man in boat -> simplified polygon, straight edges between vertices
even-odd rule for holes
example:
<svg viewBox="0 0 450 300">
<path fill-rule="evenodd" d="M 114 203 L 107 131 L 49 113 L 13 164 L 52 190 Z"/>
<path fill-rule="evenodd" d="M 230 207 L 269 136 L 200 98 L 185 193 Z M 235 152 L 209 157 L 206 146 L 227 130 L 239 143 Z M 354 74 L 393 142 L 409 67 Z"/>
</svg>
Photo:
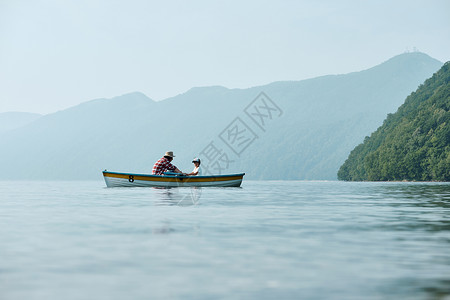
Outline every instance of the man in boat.
<svg viewBox="0 0 450 300">
<path fill-rule="evenodd" d="M 171 164 L 171 162 L 175 156 L 173 155 L 173 151 L 167 151 L 164 156 L 155 163 L 153 167 L 152 174 L 155 175 L 164 175 L 164 173 L 168 171 L 170 172 L 183 174 L 177 167 Z"/>
</svg>

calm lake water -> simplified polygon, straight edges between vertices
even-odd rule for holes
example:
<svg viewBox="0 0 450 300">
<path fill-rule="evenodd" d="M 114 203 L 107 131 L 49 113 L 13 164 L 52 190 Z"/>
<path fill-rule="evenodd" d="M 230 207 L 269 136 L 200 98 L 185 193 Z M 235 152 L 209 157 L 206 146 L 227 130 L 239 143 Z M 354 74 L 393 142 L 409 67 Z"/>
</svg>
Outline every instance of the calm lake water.
<svg viewBox="0 0 450 300">
<path fill-rule="evenodd" d="M 0 299 L 296 299 L 450 299 L 450 184 L 436 183 L 356 183 L 334 182 L 244 181 L 242 188 L 177 188 L 168 190 L 148 188 L 106 188 L 102 182 L 0 182 Z"/>
</svg>

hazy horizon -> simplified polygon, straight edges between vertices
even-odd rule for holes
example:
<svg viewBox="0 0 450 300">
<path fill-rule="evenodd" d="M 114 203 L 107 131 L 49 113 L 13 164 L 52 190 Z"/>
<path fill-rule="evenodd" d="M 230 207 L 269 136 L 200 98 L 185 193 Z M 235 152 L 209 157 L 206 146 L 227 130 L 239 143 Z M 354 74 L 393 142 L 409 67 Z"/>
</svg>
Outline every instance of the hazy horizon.
<svg viewBox="0 0 450 300">
<path fill-rule="evenodd" d="M 370 68 L 404 52 L 420 51 L 442 62 L 450 61 L 450 41 L 445 37 L 450 35 L 450 20 L 446 17 L 450 7 L 449 1 L 378 1 L 374 3 L 320 1 L 312 3 L 307 1 L 286 1 L 278 2 L 262 1 L 215 3 L 204 1 L 162 3 L 136 0 L 125 3 L 98 1 L 65 1 L 61 3 L 41 0 L 30 3 L 23 1 L 4 1 L 0 3 L 0 84 L 0 113 L 14 111 L 45 114 L 55 112 L 95 98 L 109 98 L 137 91 L 143 93 L 153 100 L 158 101 L 183 93 L 193 87 L 218 85 L 230 88 L 246 88 L 267 84 L 275 81 L 300 80 L 331 74 L 344 74 Z"/>
</svg>

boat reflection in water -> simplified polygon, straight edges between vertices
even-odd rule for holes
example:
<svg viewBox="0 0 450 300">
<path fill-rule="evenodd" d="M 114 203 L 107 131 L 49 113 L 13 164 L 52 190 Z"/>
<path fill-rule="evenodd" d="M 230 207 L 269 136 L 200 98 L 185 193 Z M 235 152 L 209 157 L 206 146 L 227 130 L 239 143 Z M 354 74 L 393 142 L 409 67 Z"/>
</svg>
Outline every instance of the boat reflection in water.
<svg viewBox="0 0 450 300">
<path fill-rule="evenodd" d="M 199 204 L 202 192 L 202 187 L 178 188 L 172 188 L 156 187 L 152 187 L 155 191 L 157 196 L 156 205 L 167 205 L 172 206 L 170 205 L 185 206 L 190 206 Z"/>
</svg>

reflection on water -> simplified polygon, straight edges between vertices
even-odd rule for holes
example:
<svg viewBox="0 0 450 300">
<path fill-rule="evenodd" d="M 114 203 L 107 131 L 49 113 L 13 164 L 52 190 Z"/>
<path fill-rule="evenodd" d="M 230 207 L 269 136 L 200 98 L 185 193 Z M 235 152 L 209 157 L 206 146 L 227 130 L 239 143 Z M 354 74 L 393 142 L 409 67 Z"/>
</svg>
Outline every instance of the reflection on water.
<svg viewBox="0 0 450 300">
<path fill-rule="evenodd" d="M 410 204 L 414 206 L 425 207 L 448 207 L 450 204 L 450 186 L 447 184 L 438 183 L 434 184 L 426 183 L 386 183 L 376 187 L 374 190 L 380 194 L 385 199 L 401 199 L 404 203 L 404 200 L 411 200 Z"/>
<path fill-rule="evenodd" d="M 56 299 L 75 300 L 89 298 L 101 300 L 150 299 L 450 299 L 450 183 L 375 183 L 246 181 L 242 188 L 104 188 L 103 183 L 79 182 L 0 182 L 0 299 Z"/>
<path fill-rule="evenodd" d="M 450 280 L 439 280 L 436 282 L 431 282 L 429 286 L 426 286 L 422 289 L 429 295 L 430 295 L 429 299 L 449 299 L 450 291 Z"/>
<path fill-rule="evenodd" d="M 385 183 L 380 185 L 376 185 L 370 193 L 377 196 L 380 200 L 383 200 L 383 204 L 393 208 L 395 213 L 391 218 L 381 226 L 389 230 L 410 231 L 417 230 L 431 232 L 450 231 L 450 219 L 438 213 L 436 209 L 450 209 L 450 185 L 441 183 Z"/>
<path fill-rule="evenodd" d="M 171 227 L 170 221 L 166 220 L 164 220 L 161 225 L 157 226 L 152 228 L 152 234 L 161 234 L 163 235 L 171 233 L 175 231 L 174 228 Z"/>
<path fill-rule="evenodd" d="M 156 187 L 152 189 L 154 189 L 156 198 L 155 205 L 165 205 L 172 206 L 170 205 L 183 206 L 188 206 L 197 205 L 200 200 L 202 192 L 202 187 L 194 187 L 184 188 L 178 187 L 170 188 Z"/>
</svg>

